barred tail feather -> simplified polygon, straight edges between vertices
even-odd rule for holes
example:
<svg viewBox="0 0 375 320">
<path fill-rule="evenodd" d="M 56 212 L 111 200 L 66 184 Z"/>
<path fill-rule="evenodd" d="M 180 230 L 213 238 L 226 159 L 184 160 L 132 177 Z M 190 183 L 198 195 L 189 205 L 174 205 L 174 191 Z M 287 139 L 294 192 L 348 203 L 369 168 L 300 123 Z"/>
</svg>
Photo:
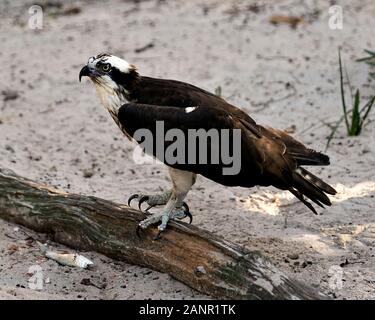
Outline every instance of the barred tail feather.
<svg viewBox="0 0 375 320">
<path fill-rule="evenodd" d="M 336 194 L 336 190 L 320 179 L 308 171 L 302 168 L 297 168 L 293 176 L 294 183 L 292 188 L 288 190 L 294 195 L 301 201 L 312 211 L 316 214 L 317 213 L 313 206 L 303 197 L 306 197 L 312 201 L 319 206 L 324 208 L 324 205 L 330 206 L 331 202 L 326 193 L 332 195 Z"/>
<path fill-rule="evenodd" d="M 293 150 L 293 149 L 289 151 L 289 152 L 297 162 L 300 166 L 301 165 L 323 166 L 331 164 L 328 156 L 319 152 L 309 149 L 297 150 Z"/>
<path fill-rule="evenodd" d="M 326 193 L 331 194 L 329 195 L 334 195 L 338 192 L 336 190 L 319 178 L 314 175 L 310 172 L 305 169 L 300 167 L 300 168 L 297 169 L 304 178 L 309 181 L 317 187 L 321 189 Z"/>
</svg>

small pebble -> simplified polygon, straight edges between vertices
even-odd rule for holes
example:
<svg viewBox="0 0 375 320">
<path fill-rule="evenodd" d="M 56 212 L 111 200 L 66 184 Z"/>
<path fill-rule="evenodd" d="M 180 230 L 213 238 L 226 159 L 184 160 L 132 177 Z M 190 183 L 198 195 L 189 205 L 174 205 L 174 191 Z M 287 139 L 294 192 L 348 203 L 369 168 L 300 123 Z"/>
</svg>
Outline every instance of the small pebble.
<svg viewBox="0 0 375 320">
<path fill-rule="evenodd" d="M 94 175 L 94 171 L 91 169 L 87 169 L 83 170 L 83 177 L 86 178 L 90 178 Z"/>
<path fill-rule="evenodd" d="M 19 96 L 18 92 L 14 90 L 4 90 L 3 92 L 2 90 L 3 100 L 4 101 L 14 100 L 18 98 Z"/>
<path fill-rule="evenodd" d="M 5 150 L 6 150 L 12 153 L 15 153 L 15 151 L 13 147 L 9 145 L 5 145 Z"/>
<path fill-rule="evenodd" d="M 287 257 L 292 260 L 297 260 L 299 257 L 300 256 L 296 253 L 290 253 L 292 254 L 288 254 Z"/>
</svg>

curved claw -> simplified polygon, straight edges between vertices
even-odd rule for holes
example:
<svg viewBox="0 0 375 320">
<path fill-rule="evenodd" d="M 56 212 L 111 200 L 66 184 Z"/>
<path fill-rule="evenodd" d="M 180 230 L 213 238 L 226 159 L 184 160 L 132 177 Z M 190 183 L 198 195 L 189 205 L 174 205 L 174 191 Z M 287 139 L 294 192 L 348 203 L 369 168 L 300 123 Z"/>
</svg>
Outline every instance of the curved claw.
<svg viewBox="0 0 375 320">
<path fill-rule="evenodd" d="M 128 206 L 130 206 L 132 200 L 133 200 L 139 197 L 139 194 L 134 194 L 130 196 L 128 200 Z"/>
<path fill-rule="evenodd" d="M 140 198 L 138 203 L 138 207 L 140 211 L 142 211 L 141 207 L 143 202 L 147 201 L 149 200 L 149 196 L 144 196 Z"/>
<path fill-rule="evenodd" d="M 185 211 L 190 212 L 189 206 L 188 206 L 186 202 L 183 202 L 182 207 L 186 208 L 185 209 Z"/>
<path fill-rule="evenodd" d="M 193 217 L 191 213 L 190 212 L 189 206 L 188 206 L 186 202 L 183 202 L 182 206 L 184 209 L 185 218 L 188 217 L 189 217 L 189 224 L 191 224 L 193 220 Z"/>
<path fill-rule="evenodd" d="M 193 220 L 193 217 L 189 211 L 185 211 L 185 217 L 189 217 L 189 224 L 191 224 Z"/>
</svg>

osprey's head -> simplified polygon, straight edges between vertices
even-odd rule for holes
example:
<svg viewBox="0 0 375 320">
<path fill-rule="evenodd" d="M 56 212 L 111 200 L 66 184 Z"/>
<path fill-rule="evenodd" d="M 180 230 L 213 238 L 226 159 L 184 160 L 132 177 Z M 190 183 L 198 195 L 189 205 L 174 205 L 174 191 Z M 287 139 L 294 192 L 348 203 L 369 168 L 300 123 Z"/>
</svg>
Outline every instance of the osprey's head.
<svg viewBox="0 0 375 320">
<path fill-rule="evenodd" d="M 117 109 L 124 103 L 129 100 L 132 91 L 135 87 L 139 80 L 139 76 L 135 66 L 130 64 L 126 61 L 116 56 L 104 53 L 89 58 L 88 62 L 81 70 L 79 74 L 79 81 L 84 76 L 89 77 L 95 85 L 98 94 L 103 104 L 110 109 Z"/>
<path fill-rule="evenodd" d="M 95 83 L 109 86 L 113 87 L 118 86 L 126 86 L 130 84 L 131 80 L 134 80 L 138 75 L 135 66 L 130 64 L 126 61 L 116 56 L 104 53 L 89 58 L 87 65 L 82 68 L 79 75 L 79 81 L 84 76 L 88 76 Z"/>
</svg>

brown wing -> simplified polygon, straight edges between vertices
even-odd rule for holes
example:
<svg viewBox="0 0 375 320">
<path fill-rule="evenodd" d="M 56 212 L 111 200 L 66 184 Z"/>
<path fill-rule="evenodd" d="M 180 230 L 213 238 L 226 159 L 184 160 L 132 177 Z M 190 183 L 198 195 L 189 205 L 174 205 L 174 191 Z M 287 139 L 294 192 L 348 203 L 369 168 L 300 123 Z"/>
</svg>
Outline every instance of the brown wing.
<svg viewBox="0 0 375 320">
<path fill-rule="evenodd" d="M 231 115 L 239 119 L 245 127 L 257 136 L 261 135 L 255 121 L 244 111 L 230 104 L 220 97 L 193 85 L 183 82 L 174 80 L 160 79 L 148 77 L 141 77 L 140 81 L 137 87 L 132 93 L 132 99 L 138 103 L 158 106 L 159 107 L 166 106 L 180 108 L 203 106 L 206 108 L 211 108 Z"/>
<path fill-rule="evenodd" d="M 329 157 L 323 154 L 307 148 L 301 143 L 294 139 L 283 131 L 271 128 L 266 128 L 260 127 L 264 138 L 266 136 L 266 141 L 259 140 L 261 144 L 258 148 L 264 149 L 266 160 L 263 165 L 267 167 L 267 171 L 277 177 L 272 184 L 282 189 L 287 189 L 292 193 L 315 213 L 315 209 L 303 198 L 305 196 L 323 208 L 323 204 L 328 205 L 332 205 L 326 194 L 336 195 L 336 190 L 326 183 L 305 169 L 300 165 L 325 165 L 329 164 Z M 283 185 L 276 185 L 282 181 Z"/>
<path fill-rule="evenodd" d="M 271 128 L 267 128 L 267 130 L 272 137 L 276 137 L 279 139 L 281 139 L 286 146 L 289 154 L 297 161 L 298 165 L 328 165 L 330 164 L 328 156 L 314 150 L 306 147 L 300 142 L 296 140 L 284 131 L 276 129 Z"/>
<path fill-rule="evenodd" d="M 202 89 L 183 82 L 142 77 L 139 87 L 132 94 L 134 99 L 137 103 L 128 104 L 121 108 L 119 117 L 125 127 L 132 132 L 138 127 L 154 129 L 156 120 L 163 120 L 168 128 L 179 128 L 184 130 L 202 128 L 208 130 L 212 128 L 241 129 L 241 170 L 237 175 L 225 177 L 222 173 L 223 163 L 216 165 L 193 165 L 187 164 L 174 166 L 180 169 L 197 173 L 224 185 L 233 186 L 251 187 L 257 185 L 267 186 L 271 185 L 291 192 L 314 212 L 316 213 L 315 209 L 305 200 L 304 196 L 321 206 L 332 204 L 326 194 L 335 194 L 336 192 L 333 188 L 306 170 L 299 166 L 304 165 L 329 165 L 329 158 L 325 155 L 307 148 L 301 143 L 282 131 L 257 125 L 255 121 L 242 110 L 231 105 L 224 100 Z M 186 107 L 199 107 L 196 111 L 189 113 L 184 112 Z"/>
<path fill-rule="evenodd" d="M 186 113 L 185 108 L 170 106 L 163 106 L 135 103 L 130 103 L 122 106 L 119 111 L 118 118 L 122 128 L 127 132 L 132 138 L 138 129 L 146 129 L 150 131 L 153 137 L 156 137 L 156 127 L 158 121 L 162 121 L 165 133 L 169 130 L 178 128 L 183 132 L 185 137 L 186 151 L 184 163 L 167 163 L 164 156 L 158 159 L 170 166 L 182 170 L 190 171 L 204 176 L 212 180 L 227 186 L 238 186 L 251 187 L 262 182 L 262 169 L 261 167 L 264 157 L 253 141 L 257 141 L 256 135 L 242 125 L 242 123 L 235 117 L 222 110 L 203 106 L 198 107 L 192 112 Z M 190 150 L 188 147 L 188 131 L 192 129 L 203 129 L 206 133 L 213 129 L 230 129 L 241 129 L 241 134 L 240 147 L 241 149 L 239 161 L 240 172 L 235 175 L 227 175 L 223 174 L 223 168 L 231 167 L 221 157 L 218 164 L 210 160 L 210 155 L 216 152 L 221 155 L 223 143 L 216 144 L 207 139 L 207 163 L 191 163 L 188 158 Z M 158 157 L 156 153 L 157 148 L 156 141 L 153 141 L 152 155 Z M 165 151 L 174 141 L 163 140 Z M 199 159 L 202 151 L 197 143 L 196 154 L 196 159 Z M 233 140 L 229 140 L 228 149 L 233 152 Z M 263 182 L 266 183 L 264 178 Z"/>
</svg>

